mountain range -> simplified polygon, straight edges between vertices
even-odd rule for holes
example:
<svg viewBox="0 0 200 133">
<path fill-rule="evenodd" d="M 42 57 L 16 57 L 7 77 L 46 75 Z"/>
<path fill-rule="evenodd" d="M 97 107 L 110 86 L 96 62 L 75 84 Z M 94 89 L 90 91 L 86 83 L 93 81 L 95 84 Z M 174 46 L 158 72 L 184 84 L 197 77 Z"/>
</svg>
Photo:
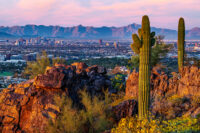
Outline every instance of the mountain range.
<svg viewBox="0 0 200 133">
<path fill-rule="evenodd" d="M 37 25 L 14 26 L 10 27 L 0 26 L 0 38 L 4 38 L 6 37 L 10 38 L 15 37 L 34 37 L 38 36 L 47 37 L 59 38 L 74 39 L 131 39 L 131 37 L 132 33 L 136 33 L 139 27 L 140 29 L 141 25 L 133 23 L 129 25 L 120 27 L 105 27 L 107 26 L 100 27 L 84 26 L 80 25 L 72 27 L 53 26 Z M 155 31 L 157 35 L 164 35 L 166 40 L 167 39 L 177 39 L 177 31 L 175 30 L 165 28 L 161 28 L 151 27 L 151 31 Z M 186 30 L 186 39 L 199 39 L 200 41 L 200 29 L 199 27 L 195 27 L 190 30 Z"/>
</svg>

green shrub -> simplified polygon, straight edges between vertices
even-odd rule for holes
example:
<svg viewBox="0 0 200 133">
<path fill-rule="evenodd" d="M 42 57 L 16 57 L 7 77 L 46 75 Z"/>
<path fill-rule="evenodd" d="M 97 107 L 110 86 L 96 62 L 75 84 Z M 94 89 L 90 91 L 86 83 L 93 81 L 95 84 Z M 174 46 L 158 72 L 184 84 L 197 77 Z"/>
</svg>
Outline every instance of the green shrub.
<svg viewBox="0 0 200 133">
<path fill-rule="evenodd" d="M 160 130 L 165 133 L 195 133 L 200 132 L 200 122 L 197 118 L 185 117 L 178 117 L 176 118 L 171 120 L 163 121 L 162 121 L 160 126 Z"/>
<path fill-rule="evenodd" d="M 59 115 L 56 119 L 55 121 L 51 120 L 50 121 L 48 128 L 48 132 L 51 133 L 78 133 L 80 131 L 82 123 L 81 118 L 76 108 L 74 108 L 72 104 L 72 100 L 69 98 L 65 96 L 62 96 L 60 99 L 57 95 L 57 97 L 55 97 L 56 104 L 61 108 L 61 111 Z"/>
<path fill-rule="evenodd" d="M 137 116 L 133 117 L 122 118 L 118 124 L 118 126 L 117 127 L 112 129 L 111 132 L 112 133 L 161 133 L 159 129 L 159 122 L 160 121 L 151 119 L 149 120 L 147 119 L 139 120 Z"/>
<path fill-rule="evenodd" d="M 52 66 L 56 64 L 57 63 L 65 64 L 66 63 L 65 60 L 57 57 L 52 59 L 52 60 L 49 59 L 47 54 L 44 50 L 41 55 L 39 54 L 38 53 L 36 61 L 33 61 L 27 62 L 27 65 L 24 72 L 24 75 L 26 75 L 31 79 L 38 75 L 39 74 L 44 74 L 45 71 L 47 66 Z"/>
<path fill-rule="evenodd" d="M 83 109 L 79 109 L 73 106 L 72 101 L 71 99 L 65 96 L 60 99 L 59 98 L 55 99 L 56 103 L 60 106 L 61 110 L 60 114 L 56 119 L 55 121 L 51 120 L 48 129 L 49 132 L 54 133 L 97 133 L 102 132 L 112 127 L 112 119 L 110 119 L 110 115 L 107 111 L 109 107 L 109 103 L 110 101 L 107 94 L 103 101 L 98 97 L 97 96 L 91 97 L 86 91 L 82 91 L 80 92 L 81 98 L 81 103 L 82 103 L 84 107 Z"/>
<path fill-rule="evenodd" d="M 195 133 L 200 132 L 200 122 L 199 118 L 183 117 L 178 117 L 174 119 L 168 120 L 162 120 L 156 119 L 152 117 L 152 118 L 142 120 L 138 120 L 137 116 L 133 117 L 122 118 L 118 124 L 118 126 L 112 129 L 111 132 L 112 133 Z"/>
<path fill-rule="evenodd" d="M 113 89 L 117 90 L 118 91 L 125 91 L 125 86 L 126 88 L 125 84 L 126 80 L 125 82 L 125 76 L 127 75 L 120 74 L 116 74 L 116 76 L 115 74 L 113 78 L 111 78 L 111 81 Z"/>
</svg>

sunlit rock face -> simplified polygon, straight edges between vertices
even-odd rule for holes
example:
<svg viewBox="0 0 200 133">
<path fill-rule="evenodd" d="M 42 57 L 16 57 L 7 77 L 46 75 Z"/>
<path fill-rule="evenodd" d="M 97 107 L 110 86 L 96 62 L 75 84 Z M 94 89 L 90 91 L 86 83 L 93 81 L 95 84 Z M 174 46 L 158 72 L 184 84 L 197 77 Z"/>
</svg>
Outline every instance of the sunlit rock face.
<svg viewBox="0 0 200 133">
<path fill-rule="evenodd" d="M 49 118 L 55 119 L 61 109 L 55 104 L 54 97 L 56 96 L 60 97 L 64 94 L 72 98 L 74 102 L 78 103 L 79 101 L 78 91 L 82 89 L 86 89 L 91 95 L 98 95 L 103 93 L 103 89 L 110 88 L 111 84 L 109 79 L 106 74 L 106 69 L 95 65 L 95 66 L 88 67 L 85 63 L 74 63 L 76 64 L 68 65 L 56 64 L 55 66 L 47 68 L 45 74 L 39 75 L 34 79 L 18 84 L 11 84 L 8 88 L 4 89 L 0 93 L 0 132 L 6 133 L 25 132 L 29 133 L 36 132 L 45 133 Z"/>
<path fill-rule="evenodd" d="M 152 71 L 151 76 L 151 84 L 150 82 L 151 90 L 151 98 L 152 98 L 156 95 L 154 94 L 164 95 L 168 88 L 168 76 L 163 72 L 156 68 L 155 67 Z M 130 75 L 127 80 L 126 85 L 126 96 L 128 97 L 132 97 L 137 99 L 138 95 L 138 87 L 139 73 L 134 70 Z"/>
<path fill-rule="evenodd" d="M 169 76 L 163 72 L 158 69 L 153 68 L 151 75 L 151 89 L 150 93 L 151 97 L 151 112 L 156 115 L 164 117 L 169 119 L 184 115 L 187 116 L 191 116 L 196 117 L 199 113 L 200 115 L 200 104 L 198 104 L 198 100 L 195 104 L 195 100 L 197 100 L 200 96 L 200 70 L 198 67 L 192 66 L 187 66 L 182 69 L 180 73 L 176 73 L 174 72 L 173 71 L 172 76 Z M 138 72 L 134 71 L 130 74 L 130 75 L 126 83 L 126 97 L 132 97 L 136 99 L 137 99 L 138 95 L 138 80 L 139 76 Z M 168 112 L 171 111 L 171 113 Z"/>
<path fill-rule="evenodd" d="M 200 95 L 200 69 L 196 67 L 184 67 L 182 70 L 181 77 L 179 81 L 178 88 L 178 95 L 184 96 L 187 95 Z"/>
<path fill-rule="evenodd" d="M 153 97 L 158 94 L 161 95 L 169 95 L 170 93 L 173 94 L 173 93 L 181 96 L 192 95 L 200 95 L 200 69 L 197 67 L 192 66 L 190 67 L 184 67 L 179 75 L 179 73 L 177 73 L 173 72 L 172 74 L 173 76 L 171 78 L 166 74 L 158 69 L 153 69 L 151 75 L 151 96 Z M 138 95 L 138 82 L 139 76 L 138 72 L 134 71 L 130 74 L 130 75 L 126 83 L 126 96 L 131 97 L 137 97 Z"/>
</svg>

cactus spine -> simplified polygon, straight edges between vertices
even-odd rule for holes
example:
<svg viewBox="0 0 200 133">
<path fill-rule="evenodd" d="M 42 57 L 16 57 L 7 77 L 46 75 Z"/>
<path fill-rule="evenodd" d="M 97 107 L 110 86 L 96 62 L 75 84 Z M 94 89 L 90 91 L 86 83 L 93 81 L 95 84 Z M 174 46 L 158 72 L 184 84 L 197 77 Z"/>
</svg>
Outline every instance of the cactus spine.
<svg viewBox="0 0 200 133">
<path fill-rule="evenodd" d="M 150 61 L 151 51 L 151 47 L 155 42 L 154 35 L 155 37 L 155 32 L 150 33 L 150 24 L 148 16 L 144 15 L 142 19 L 142 28 L 138 30 L 138 36 L 137 34 L 133 34 L 132 36 L 133 40 L 133 44 L 131 44 L 131 47 L 134 52 L 140 55 L 139 74 L 139 91 L 138 100 L 139 104 L 138 108 L 139 114 L 139 119 L 144 119 L 148 117 L 149 106 L 150 102 Z"/>
<path fill-rule="evenodd" d="M 184 64 L 184 57 L 185 49 L 184 51 L 185 36 L 185 26 L 184 19 L 182 18 L 179 19 L 178 30 L 178 65 L 179 73 Z"/>
</svg>

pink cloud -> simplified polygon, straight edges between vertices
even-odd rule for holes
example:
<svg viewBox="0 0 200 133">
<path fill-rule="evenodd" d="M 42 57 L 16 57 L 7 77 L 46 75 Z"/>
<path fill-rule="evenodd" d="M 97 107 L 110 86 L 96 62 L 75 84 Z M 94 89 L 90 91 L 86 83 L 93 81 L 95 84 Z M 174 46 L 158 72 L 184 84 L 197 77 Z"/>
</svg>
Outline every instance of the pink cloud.
<svg viewBox="0 0 200 133">
<path fill-rule="evenodd" d="M 36 9 L 42 9 L 42 10 L 49 7 L 53 6 L 54 3 L 58 1 L 54 0 L 20 0 L 17 5 L 18 8 L 28 10 L 33 9 L 31 10 Z"/>
<path fill-rule="evenodd" d="M 135 22 L 140 24 L 142 15 L 146 14 L 150 17 L 152 26 L 155 26 L 171 28 L 176 28 L 178 17 L 182 16 L 187 20 L 185 21 L 190 21 L 188 25 L 194 25 L 200 23 L 200 17 L 193 17 L 194 15 L 198 16 L 200 2 L 199 0 L 185 0 L 180 2 L 180 0 L 137 0 L 124 2 L 116 1 L 110 4 L 105 4 L 104 0 L 91 0 L 88 6 L 83 6 L 76 0 L 21 0 L 11 9 L 7 9 L 0 12 L 0 17 L 7 21 L 9 25 L 18 24 L 18 25 L 30 23 L 36 24 L 55 25 L 61 25 L 68 26 L 81 24 L 85 25 L 100 26 L 104 25 L 113 26 L 117 26 L 126 25 Z M 187 15 L 189 14 L 185 11 L 189 11 L 191 14 Z"/>
</svg>

